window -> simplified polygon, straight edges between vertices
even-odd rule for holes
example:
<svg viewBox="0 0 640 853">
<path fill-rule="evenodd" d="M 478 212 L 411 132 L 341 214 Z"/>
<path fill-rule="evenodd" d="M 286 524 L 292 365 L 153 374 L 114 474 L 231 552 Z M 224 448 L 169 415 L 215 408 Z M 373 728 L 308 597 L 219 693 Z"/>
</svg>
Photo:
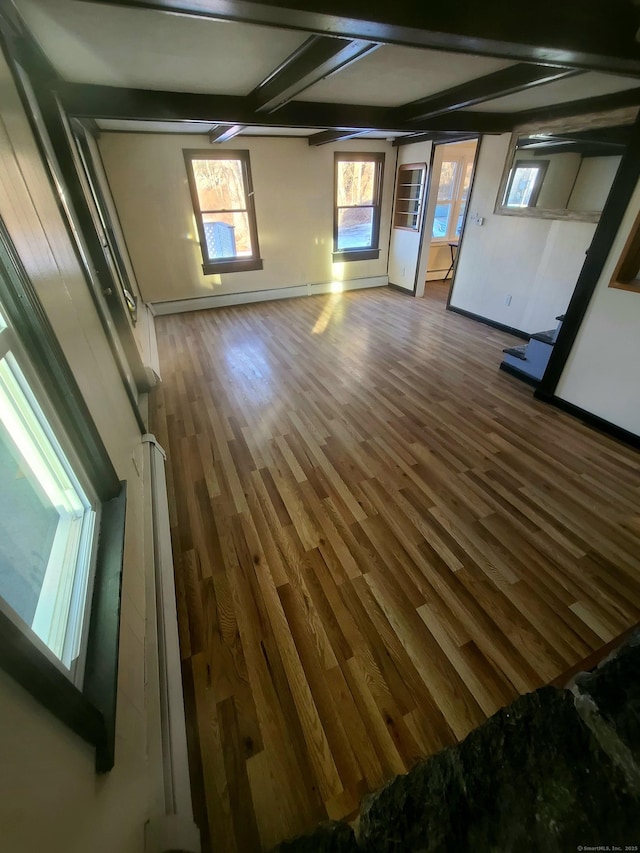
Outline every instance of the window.
<svg viewBox="0 0 640 853">
<path fill-rule="evenodd" d="M 29 627 L 76 681 L 82 671 L 85 619 L 92 563 L 97 502 L 89 487 L 81 484 L 25 376 L 31 369 L 6 321 L 0 316 L 0 467 L 0 607 L 23 626 Z"/>
<path fill-rule="evenodd" d="M 242 150 L 200 151 L 184 150 L 189 183 L 202 252 L 204 273 L 209 274 L 262 269 L 262 263 L 259 252 L 253 192 L 248 151 Z"/>
<path fill-rule="evenodd" d="M 379 255 L 379 237 L 384 153 L 335 153 L 334 229 L 334 244 L 333 261 L 339 261 L 377 259 Z"/>
<path fill-rule="evenodd" d="M 96 748 L 96 770 L 103 772 L 112 768 L 114 757 L 120 602 L 125 513 L 125 483 L 120 483 L 69 367 L 3 224 L 0 218 L 0 666 L 54 714 Z"/>
<path fill-rule="evenodd" d="M 442 162 L 432 234 L 434 240 L 453 241 L 459 239 L 462 229 L 464 218 L 473 171 L 473 154 L 467 156 L 449 157 Z"/>
<path fill-rule="evenodd" d="M 412 164 L 400 166 L 397 177 L 396 194 L 394 213 L 394 227 L 416 231 L 420 230 L 420 222 L 425 190 L 426 164 Z"/>
<path fill-rule="evenodd" d="M 509 208 L 516 208 L 535 207 L 539 196 L 548 166 L 548 161 L 527 161 L 521 160 L 515 162 L 511 170 L 505 193 L 503 204 Z"/>
</svg>

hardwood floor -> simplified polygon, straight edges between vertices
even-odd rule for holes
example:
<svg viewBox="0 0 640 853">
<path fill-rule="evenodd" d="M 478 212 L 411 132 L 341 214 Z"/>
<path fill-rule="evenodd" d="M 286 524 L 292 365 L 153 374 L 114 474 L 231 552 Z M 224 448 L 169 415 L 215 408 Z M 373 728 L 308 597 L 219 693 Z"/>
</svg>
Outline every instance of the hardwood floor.
<svg viewBox="0 0 640 853">
<path fill-rule="evenodd" d="M 383 288 L 157 318 L 163 383 L 154 398 L 153 429 L 168 453 L 170 506 L 196 817 L 209 828 L 214 851 L 262 851 L 324 819 L 352 816 L 362 796 L 422 758 L 457 740 L 517 695 L 554 680 L 637 622 L 640 609 L 639 454 L 532 398 L 531 389 L 497 370 L 508 335 L 443 310 L 443 288 L 433 288 L 419 301 Z"/>
</svg>

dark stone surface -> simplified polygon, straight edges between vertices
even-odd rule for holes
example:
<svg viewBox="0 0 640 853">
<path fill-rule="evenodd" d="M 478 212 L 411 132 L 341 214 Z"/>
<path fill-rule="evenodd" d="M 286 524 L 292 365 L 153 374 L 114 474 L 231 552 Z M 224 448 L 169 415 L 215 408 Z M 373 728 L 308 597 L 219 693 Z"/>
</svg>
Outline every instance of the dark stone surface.
<svg viewBox="0 0 640 853">
<path fill-rule="evenodd" d="M 327 822 L 319 825 L 312 833 L 281 844 L 272 853 L 358 853 L 358 848 L 353 831 L 349 825 L 341 822 Z"/>
<path fill-rule="evenodd" d="M 590 673 L 578 676 L 576 684 L 581 693 L 586 693 L 592 697 L 604 719 L 613 726 L 622 740 L 640 762 L 640 632 L 636 632 L 624 647 L 617 652 L 615 656 Z"/>
<path fill-rule="evenodd" d="M 446 750 L 403 776 L 396 779 L 364 805 L 361 822 L 361 848 L 369 853 L 457 853 L 474 851 L 543 851 L 549 853 L 577 850 L 578 846 L 635 844 L 640 836 L 640 804 L 628 790 L 623 776 L 600 748 L 576 711 L 570 692 L 546 688 L 523 697 L 495 715 L 457 747 Z"/>
</svg>

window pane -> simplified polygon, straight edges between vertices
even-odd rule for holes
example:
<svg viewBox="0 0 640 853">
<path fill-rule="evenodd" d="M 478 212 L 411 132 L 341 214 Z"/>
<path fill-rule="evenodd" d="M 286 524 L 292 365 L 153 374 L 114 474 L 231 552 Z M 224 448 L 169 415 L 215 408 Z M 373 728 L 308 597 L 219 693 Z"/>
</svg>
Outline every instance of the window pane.
<svg viewBox="0 0 640 853">
<path fill-rule="evenodd" d="M 467 163 L 464 177 L 461 198 L 465 202 L 467 199 L 470 186 L 473 169 L 473 159 Z"/>
<path fill-rule="evenodd" d="M 373 208 L 346 208 L 338 211 L 338 251 L 357 248 L 371 248 L 373 238 Z"/>
<path fill-rule="evenodd" d="M 337 177 L 337 206 L 366 205 L 373 204 L 375 189 L 375 179 L 376 165 L 374 161 L 339 161 Z"/>
<path fill-rule="evenodd" d="M 539 173 L 539 168 L 535 167 L 516 167 L 514 176 L 510 187 L 506 204 L 509 207 L 526 207 L 530 205 L 531 201 L 531 197 L 534 190 Z"/>
<path fill-rule="evenodd" d="M 466 202 L 463 202 L 461 206 L 456 227 L 456 237 L 459 237 L 461 233 L 466 205 Z"/>
<path fill-rule="evenodd" d="M 192 160 L 192 166 L 201 211 L 244 210 L 246 206 L 241 160 L 235 159 L 223 160 L 214 159 L 210 160 Z"/>
<path fill-rule="evenodd" d="M 451 212 L 451 204 L 436 204 L 432 235 L 436 239 L 442 239 L 446 237 L 448 232 L 449 220 Z"/>
<path fill-rule="evenodd" d="M 0 313 L 0 332 L 5 329 L 7 328 L 7 324 L 1 312 Z"/>
<path fill-rule="evenodd" d="M 246 257 L 252 257 L 252 249 L 248 213 L 213 213 L 211 214 L 203 214 L 203 225 L 205 233 L 207 254 L 210 260 L 218 260 L 223 258 Z"/>
<path fill-rule="evenodd" d="M 72 473 L 68 462 L 52 434 L 13 356 L 9 354 L 0 360 L 0 594 L 7 604 L 68 668 L 79 653 L 91 554 L 94 517 L 89 501 Z"/>
<path fill-rule="evenodd" d="M 438 200 L 451 200 L 454 198 L 456 185 L 456 178 L 459 166 L 458 161 L 443 161 L 441 169 L 440 180 L 438 188 Z"/>
</svg>

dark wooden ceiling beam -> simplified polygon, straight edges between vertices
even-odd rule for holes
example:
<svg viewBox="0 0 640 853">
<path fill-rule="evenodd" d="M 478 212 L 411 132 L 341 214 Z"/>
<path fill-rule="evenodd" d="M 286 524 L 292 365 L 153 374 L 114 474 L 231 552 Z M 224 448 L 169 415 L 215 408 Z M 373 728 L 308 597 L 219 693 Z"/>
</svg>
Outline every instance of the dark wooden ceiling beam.
<svg viewBox="0 0 640 853">
<path fill-rule="evenodd" d="M 369 130 L 357 129 L 341 130 L 326 130 L 312 135 L 308 137 L 308 144 L 311 146 L 317 146 L 359 137 L 368 134 Z"/>
<path fill-rule="evenodd" d="M 639 13 L 632 0 L 543 0 L 518 6 L 517 13 L 503 0 L 458 0 L 454 3 L 416 3 L 412 0 L 293 0 L 144 0 L 84 0 L 124 7 L 156 9 L 174 13 L 301 30 L 320 35 L 494 56 L 517 61 L 559 65 L 640 76 L 640 47 L 635 39 L 639 21 Z"/>
<path fill-rule="evenodd" d="M 459 132 L 445 132 L 432 131 L 399 137 L 393 141 L 393 147 L 397 147 L 418 142 L 429 141 L 436 143 L 452 143 L 465 141 L 478 138 L 478 134 Z"/>
<path fill-rule="evenodd" d="M 375 50 L 380 45 L 367 41 L 351 41 L 314 35 L 308 39 L 249 94 L 249 98 L 253 100 L 257 111 L 272 111 L 282 106 L 305 89 Z"/>
<path fill-rule="evenodd" d="M 56 89 L 69 115 L 86 118 L 103 119 L 171 121 L 195 121 L 231 125 L 256 125 L 337 129 L 401 131 L 433 130 L 479 132 L 503 132 L 513 128 L 513 117 L 508 114 L 460 111 L 435 117 L 419 123 L 398 122 L 393 109 L 356 105 L 291 101 L 275 113 L 255 113 L 251 99 L 244 97 L 133 89 L 86 84 L 60 83 Z"/>
<path fill-rule="evenodd" d="M 551 121 L 561 118 L 571 118 L 577 116 L 640 105 L 640 87 L 611 94 L 582 99 L 525 111 L 521 111 L 513 114 L 516 119 L 517 126 L 526 125 Z"/>
<path fill-rule="evenodd" d="M 407 104 L 398 108 L 398 117 L 408 121 L 415 121 L 435 116 L 450 111 L 471 107 L 480 103 L 579 74 L 579 71 L 525 64 L 517 64 L 496 72 Z"/>
<path fill-rule="evenodd" d="M 213 128 L 209 131 L 209 140 L 210 144 L 228 142 L 243 131 L 246 125 L 240 124 L 234 125 L 220 125 Z"/>
</svg>

